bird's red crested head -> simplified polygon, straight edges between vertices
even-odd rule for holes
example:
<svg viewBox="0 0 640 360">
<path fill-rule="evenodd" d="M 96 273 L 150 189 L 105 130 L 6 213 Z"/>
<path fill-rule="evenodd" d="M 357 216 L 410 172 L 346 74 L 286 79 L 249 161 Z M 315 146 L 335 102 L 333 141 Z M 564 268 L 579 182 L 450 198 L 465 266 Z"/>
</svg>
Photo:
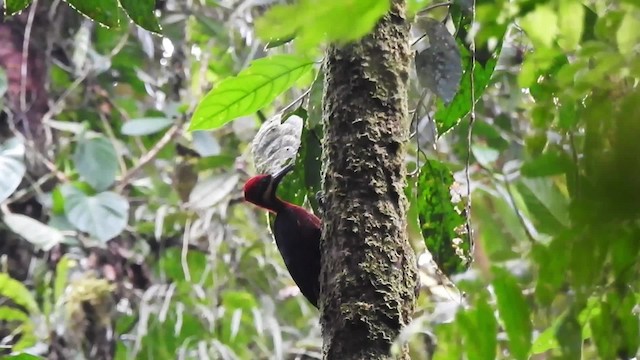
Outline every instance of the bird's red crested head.
<svg viewBox="0 0 640 360">
<path fill-rule="evenodd" d="M 274 175 L 268 174 L 257 175 L 249 179 L 245 184 L 243 188 L 245 201 L 247 201 L 256 205 L 272 211 L 276 211 L 282 202 L 276 197 L 277 187 L 286 174 L 293 169 L 293 165 L 288 165 L 281 170 L 273 174 Z"/>
</svg>

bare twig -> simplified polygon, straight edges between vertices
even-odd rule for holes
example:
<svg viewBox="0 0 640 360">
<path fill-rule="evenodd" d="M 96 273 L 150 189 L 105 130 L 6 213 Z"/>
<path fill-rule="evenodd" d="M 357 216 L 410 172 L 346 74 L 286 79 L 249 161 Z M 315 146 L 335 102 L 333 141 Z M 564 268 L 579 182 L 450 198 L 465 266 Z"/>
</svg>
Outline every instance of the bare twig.
<svg viewBox="0 0 640 360">
<path fill-rule="evenodd" d="M 154 146 L 145 154 L 141 157 L 139 162 L 132 168 L 125 173 L 116 188 L 117 192 L 121 192 L 124 188 L 141 169 L 155 158 L 163 148 L 167 145 L 181 133 L 183 121 L 179 121 L 178 123 L 174 124 Z"/>
<path fill-rule="evenodd" d="M 27 20 L 23 42 L 21 68 L 20 95 L 20 109 L 23 114 L 27 110 L 26 97 L 27 80 L 28 72 L 28 65 L 29 45 L 31 37 L 31 33 L 38 3 L 38 0 L 33 0 L 29 13 Z"/>
<path fill-rule="evenodd" d="M 439 7 L 451 6 L 452 4 L 452 2 L 446 2 L 442 3 L 438 3 L 430 5 L 419 11 L 417 15 L 423 15 L 434 9 L 438 8 Z"/>
</svg>

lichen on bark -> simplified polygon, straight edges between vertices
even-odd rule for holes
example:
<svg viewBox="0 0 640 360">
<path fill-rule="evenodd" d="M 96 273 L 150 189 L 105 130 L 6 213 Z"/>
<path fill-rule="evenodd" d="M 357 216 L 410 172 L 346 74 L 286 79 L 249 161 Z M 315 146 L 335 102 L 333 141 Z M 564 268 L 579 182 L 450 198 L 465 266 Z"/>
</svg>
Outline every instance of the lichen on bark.
<svg viewBox="0 0 640 360">
<path fill-rule="evenodd" d="M 323 114 L 325 133 L 323 147 L 324 210 L 322 250 L 321 302 L 325 359 L 391 359 L 389 351 L 394 340 L 413 315 L 417 274 L 415 256 L 408 242 L 406 214 L 407 202 L 404 192 L 406 171 L 404 166 L 405 146 L 409 133 L 407 102 L 407 87 L 410 52 L 409 37 L 409 26 L 406 20 L 404 1 L 393 0 L 389 13 L 381 19 L 371 34 L 357 42 L 342 46 L 332 46 L 327 51 L 324 65 L 325 79 Z"/>
</svg>

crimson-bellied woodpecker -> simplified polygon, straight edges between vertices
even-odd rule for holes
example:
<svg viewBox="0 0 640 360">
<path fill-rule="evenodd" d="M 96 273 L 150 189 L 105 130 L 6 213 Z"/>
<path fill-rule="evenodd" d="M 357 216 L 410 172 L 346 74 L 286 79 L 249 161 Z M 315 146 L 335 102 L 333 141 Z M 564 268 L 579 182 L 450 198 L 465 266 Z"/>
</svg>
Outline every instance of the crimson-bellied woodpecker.
<svg viewBox="0 0 640 360">
<path fill-rule="evenodd" d="M 249 179 L 244 186 L 244 196 L 245 200 L 276 214 L 273 229 L 276 243 L 286 266 L 295 282 L 304 296 L 316 307 L 318 308 L 320 264 L 320 251 L 321 221 L 318 217 L 301 207 L 284 201 L 277 197 L 276 193 L 279 184 L 286 174 L 293 169 L 293 165 L 289 165 L 274 174 L 257 175 Z"/>
</svg>

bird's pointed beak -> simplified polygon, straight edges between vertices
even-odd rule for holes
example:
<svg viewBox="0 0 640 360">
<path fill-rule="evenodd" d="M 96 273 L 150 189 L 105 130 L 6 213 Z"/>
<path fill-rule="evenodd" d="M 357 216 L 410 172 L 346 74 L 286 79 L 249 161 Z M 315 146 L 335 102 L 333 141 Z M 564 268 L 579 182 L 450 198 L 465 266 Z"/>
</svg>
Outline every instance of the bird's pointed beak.
<svg viewBox="0 0 640 360">
<path fill-rule="evenodd" d="M 273 174 L 272 175 L 272 184 L 273 184 L 275 188 L 287 174 L 294 169 L 294 164 L 290 164 Z"/>
</svg>

